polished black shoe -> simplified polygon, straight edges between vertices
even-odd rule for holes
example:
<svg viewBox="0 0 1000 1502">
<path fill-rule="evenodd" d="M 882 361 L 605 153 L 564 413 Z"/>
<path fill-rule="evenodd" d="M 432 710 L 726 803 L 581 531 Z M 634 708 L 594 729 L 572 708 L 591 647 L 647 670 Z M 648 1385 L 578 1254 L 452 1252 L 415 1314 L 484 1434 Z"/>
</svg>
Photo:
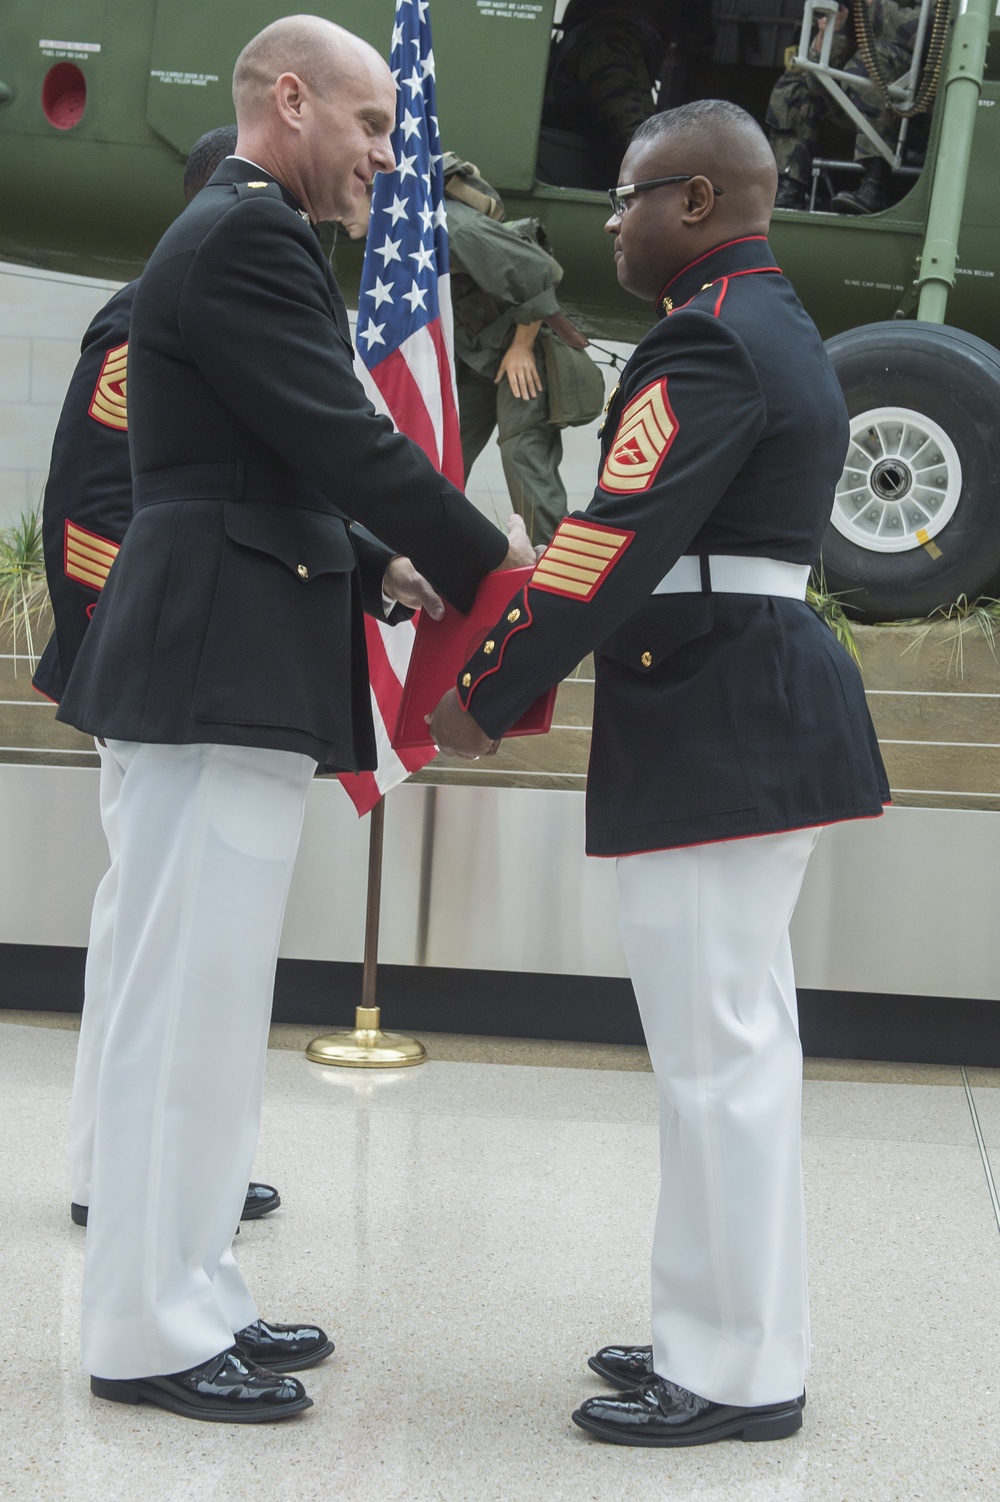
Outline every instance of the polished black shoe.
<svg viewBox="0 0 1000 1502">
<path fill-rule="evenodd" d="M 268 1214 L 279 1207 L 281 1203 L 280 1195 L 274 1187 L 262 1183 L 250 1182 L 243 1210 L 239 1219 L 246 1221 L 256 1219 Z"/>
<path fill-rule="evenodd" d="M 249 1186 L 240 1219 L 245 1220 L 257 1219 L 278 1208 L 281 1203 L 280 1195 L 276 1189 L 266 1184 L 252 1182 Z M 88 1218 L 88 1207 L 74 1202 L 71 1206 L 71 1218 L 75 1224 L 86 1227 Z"/>
<path fill-rule="evenodd" d="M 606 1346 L 598 1351 L 595 1356 L 588 1358 L 588 1366 L 606 1381 L 620 1390 L 627 1391 L 635 1388 L 654 1374 L 652 1351 L 652 1346 L 623 1346 Z M 800 1408 L 806 1407 L 806 1394 L 804 1390 L 798 1400 Z"/>
<path fill-rule="evenodd" d="M 654 1375 L 652 1345 L 640 1346 L 606 1346 L 588 1359 L 588 1366 L 603 1379 L 620 1390 L 632 1390 Z"/>
<path fill-rule="evenodd" d="M 304 1369 L 318 1364 L 334 1351 L 334 1343 L 320 1327 L 304 1324 L 280 1324 L 259 1320 L 234 1335 L 236 1348 L 244 1359 L 268 1370 L 286 1372 Z"/>
<path fill-rule="evenodd" d="M 799 182 L 786 173 L 781 173 L 778 179 L 778 185 L 774 207 L 778 209 L 789 209 L 798 210 L 805 209 L 807 205 L 807 190 L 805 185 Z"/>
<path fill-rule="evenodd" d="M 866 161 L 864 174 L 857 188 L 839 193 L 830 200 L 830 210 L 836 213 L 858 216 L 882 212 L 888 205 L 889 166 L 881 157 Z"/>
<path fill-rule="evenodd" d="M 802 1409 L 797 1398 L 778 1404 L 755 1407 L 739 1407 L 710 1402 L 669 1381 L 653 1376 L 632 1390 L 616 1395 L 588 1399 L 571 1416 L 576 1424 L 603 1441 L 627 1445 L 653 1447 L 678 1447 L 705 1444 L 728 1438 L 759 1442 L 787 1438 L 802 1428 Z"/>
<path fill-rule="evenodd" d="M 188 1418 L 219 1422 L 265 1422 L 286 1418 L 312 1406 L 312 1400 L 295 1378 L 275 1374 L 246 1361 L 235 1347 L 189 1370 L 173 1374 L 129 1380 L 112 1380 L 91 1376 L 91 1391 L 97 1397 L 111 1401 L 130 1404 L 149 1402 Z"/>
</svg>

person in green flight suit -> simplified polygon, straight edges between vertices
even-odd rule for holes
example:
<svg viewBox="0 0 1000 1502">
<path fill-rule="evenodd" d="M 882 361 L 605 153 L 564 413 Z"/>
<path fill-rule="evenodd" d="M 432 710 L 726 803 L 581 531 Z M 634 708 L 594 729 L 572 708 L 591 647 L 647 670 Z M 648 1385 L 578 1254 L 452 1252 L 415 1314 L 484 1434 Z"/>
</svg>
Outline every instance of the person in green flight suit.
<svg viewBox="0 0 1000 1502">
<path fill-rule="evenodd" d="M 455 337 L 456 374 L 465 478 L 496 429 L 511 504 L 523 518 L 534 545 L 548 543 L 567 509 L 566 492 L 559 473 L 562 451 L 561 431 L 549 421 L 548 387 L 544 355 L 539 353 L 543 321 L 571 346 L 582 349 L 587 342 L 560 311 L 555 289 L 562 275 L 559 265 L 536 240 L 503 223 L 504 209 L 498 194 L 471 166 L 449 153 L 444 159 Z"/>
</svg>

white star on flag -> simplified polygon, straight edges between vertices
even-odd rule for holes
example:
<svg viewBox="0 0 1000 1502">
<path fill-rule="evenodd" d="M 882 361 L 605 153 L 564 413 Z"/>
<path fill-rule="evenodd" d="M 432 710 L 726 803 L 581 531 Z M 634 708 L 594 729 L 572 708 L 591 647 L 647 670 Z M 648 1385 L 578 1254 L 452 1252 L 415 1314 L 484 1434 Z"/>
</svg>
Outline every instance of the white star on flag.
<svg viewBox="0 0 1000 1502">
<path fill-rule="evenodd" d="M 429 204 L 424 204 L 419 211 L 418 216 L 420 218 L 422 226 L 422 230 L 425 234 L 430 231 L 435 222 L 435 212 L 430 208 Z"/>
<path fill-rule="evenodd" d="M 418 94 L 422 94 L 423 90 L 423 84 L 425 75 L 421 75 L 414 66 L 411 76 L 403 82 L 411 89 L 411 101 Z"/>
<path fill-rule="evenodd" d="M 409 141 L 411 137 L 418 134 L 420 130 L 420 121 L 407 110 L 404 114 L 402 124 L 405 140 Z"/>
<path fill-rule="evenodd" d="M 358 336 L 367 340 L 369 350 L 376 344 L 382 345 L 386 342 L 381 335 L 386 325 L 384 323 L 377 325 L 369 318 L 368 327 Z"/>
<path fill-rule="evenodd" d="M 408 176 L 412 175 L 416 178 L 417 174 L 414 165 L 417 159 L 417 154 L 408 157 L 405 153 L 401 153 L 399 160 L 398 171 L 401 183 Z"/>
<path fill-rule="evenodd" d="M 394 195 L 392 204 L 384 208 L 383 212 L 390 214 L 392 217 L 392 224 L 394 228 L 399 219 L 406 217 L 406 212 L 409 201 L 409 198 L 401 200 L 398 195 Z"/>
<path fill-rule="evenodd" d="M 411 312 L 415 312 L 417 308 L 426 309 L 426 304 L 427 290 L 420 288 L 415 279 L 409 292 L 402 294 L 403 300 L 410 303 Z"/>
<path fill-rule="evenodd" d="M 376 311 L 382 304 L 387 302 L 391 305 L 393 301 L 391 294 L 395 283 L 384 284 L 377 276 L 374 288 L 364 290 L 365 294 L 374 298 Z"/>
<path fill-rule="evenodd" d="M 421 244 L 418 248 L 416 252 L 410 253 L 409 258 L 417 262 L 416 268 L 418 272 L 431 269 L 434 263 L 434 254 L 433 247 L 428 247 Z"/>
<path fill-rule="evenodd" d="M 383 246 L 376 248 L 375 253 L 383 257 L 383 269 L 387 268 L 388 264 L 394 260 L 401 260 L 399 252 L 399 247 L 403 241 L 400 240 L 392 241 L 387 233 Z"/>
<path fill-rule="evenodd" d="M 401 25 L 397 24 L 393 27 L 391 48 L 395 48 L 401 44 L 403 37 L 403 29 Z"/>
<path fill-rule="evenodd" d="M 422 59 L 421 65 L 423 69 L 423 73 L 425 78 L 429 76 L 436 79 L 435 62 L 433 50 L 431 50 L 424 59 Z"/>
</svg>

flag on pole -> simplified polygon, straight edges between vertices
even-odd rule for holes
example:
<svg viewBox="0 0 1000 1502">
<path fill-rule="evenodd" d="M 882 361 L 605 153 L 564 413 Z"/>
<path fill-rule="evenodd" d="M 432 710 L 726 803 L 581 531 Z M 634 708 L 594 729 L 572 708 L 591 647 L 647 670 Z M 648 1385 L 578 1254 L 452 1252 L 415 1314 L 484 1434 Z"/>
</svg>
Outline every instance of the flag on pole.
<svg viewBox="0 0 1000 1502">
<path fill-rule="evenodd" d="M 358 373 L 374 406 L 422 447 L 436 467 L 458 487 L 464 482 L 453 352 L 453 332 L 442 154 L 436 110 L 435 73 L 428 0 L 397 0 L 389 64 L 398 88 L 393 144 L 396 171 L 376 176 L 361 281 L 356 339 Z M 432 759 L 433 749 L 394 750 L 390 743 L 414 636 L 412 622 L 390 628 L 367 616 L 365 622 L 378 760 L 378 770 L 340 778 L 361 815 L 369 811 L 384 793 Z"/>
</svg>

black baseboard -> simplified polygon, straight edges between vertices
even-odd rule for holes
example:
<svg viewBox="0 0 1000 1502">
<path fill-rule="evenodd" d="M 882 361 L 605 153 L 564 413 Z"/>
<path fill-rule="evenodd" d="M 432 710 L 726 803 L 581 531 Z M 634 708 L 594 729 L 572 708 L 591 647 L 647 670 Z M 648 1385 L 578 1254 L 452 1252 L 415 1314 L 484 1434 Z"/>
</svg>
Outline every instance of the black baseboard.
<svg viewBox="0 0 1000 1502">
<path fill-rule="evenodd" d="M 385 1026 L 418 1033 L 422 1030 L 479 1035 L 612 1043 L 642 1043 L 642 1031 L 630 982 L 615 978 L 386 965 L 379 968 L 379 998 Z M 802 989 L 798 997 L 803 1050 L 807 1056 L 1000 1067 L 1000 1002 Z M 78 1012 L 82 1009 L 85 950 L 78 948 L 0 944 L 0 1009 Z M 318 1029 L 351 1025 L 361 993 L 360 964 L 281 959 L 275 986 L 274 1021 L 314 1024 Z"/>
</svg>

